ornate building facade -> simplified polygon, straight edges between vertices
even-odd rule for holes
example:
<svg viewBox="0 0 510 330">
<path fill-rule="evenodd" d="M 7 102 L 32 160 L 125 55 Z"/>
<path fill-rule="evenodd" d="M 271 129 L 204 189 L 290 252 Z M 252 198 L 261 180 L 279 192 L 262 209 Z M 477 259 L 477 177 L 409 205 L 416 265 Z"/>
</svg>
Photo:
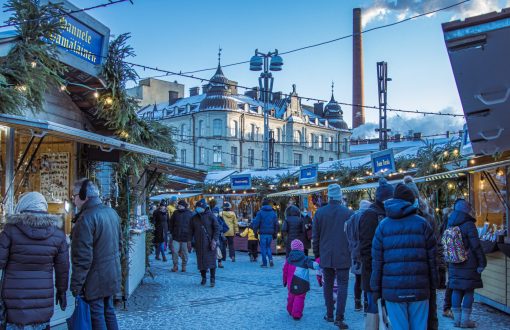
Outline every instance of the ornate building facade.
<svg viewBox="0 0 510 330">
<path fill-rule="evenodd" d="M 208 84 L 204 85 L 200 94 L 198 87 L 190 88 L 190 97 L 175 99 L 169 98 L 168 102 L 144 106 L 139 112 L 139 116 L 148 120 L 157 120 L 164 124 L 174 128 L 177 151 L 175 162 L 180 164 L 206 170 L 221 169 L 241 170 L 262 168 L 264 163 L 263 116 L 264 103 L 259 99 L 259 92 L 256 88 L 243 94 L 238 93 L 237 83 L 226 78 L 219 64 L 216 71 Z M 270 167 L 277 168 L 314 164 L 346 157 L 349 152 L 349 141 L 351 132 L 343 119 L 343 111 L 332 95 L 328 104 L 317 103 L 313 106 L 302 105 L 294 84 L 292 92 L 283 98 L 281 93 L 274 93 L 269 105 L 270 113 L 269 125 L 270 131 Z"/>
</svg>

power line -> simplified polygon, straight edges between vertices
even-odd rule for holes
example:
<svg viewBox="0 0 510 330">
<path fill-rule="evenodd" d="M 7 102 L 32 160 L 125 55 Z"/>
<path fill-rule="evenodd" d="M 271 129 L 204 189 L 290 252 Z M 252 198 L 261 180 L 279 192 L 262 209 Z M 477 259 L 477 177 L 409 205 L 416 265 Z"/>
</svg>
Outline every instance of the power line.
<svg viewBox="0 0 510 330">
<path fill-rule="evenodd" d="M 393 26 L 409 21 L 425 16 L 433 14 L 442 11 L 447 10 L 471 1 L 472 0 L 465 0 L 454 4 L 434 10 L 412 16 L 398 21 L 386 24 L 368 29 L 361 31 L 361 33 L 355 33 L 339 37 L 326 41 L 282 52 L 278 53 L 281 55 L 289 54 L 304 50 L 321 46 L 339 41 L 346 39 L 351 38 L 358 35 Z M 202 72 L 207 71 L 211 71 L 216 69 L 216 67 L 208 68 L 182 72 L 184 74 L 190 74 Z M 249 63 L 251 61 L 241 61 L 237 62 L 224 65 L 221 67 L 228 67 L 240 65 Z"/>
<path fill-rule="evenodd" d="M 73 14 L 95 9 L 107 7 L 115 4 L 122 3 L 128 1 L 133 5 L 133 0 L 109 0 L 109 2 L 93 6 L 75 10 L 67 11 L 62 10 L 63 13 L 56 15 L 50 15 L 38 18 L 30 19 L 25 20 L 21 22 L 16 22 L 14 21 L 0 26 L 0 28 L 3 28 L 15 26 L 27 23 L 36 22 L 43 20 L 51 19 L 66 16 Z"/>
</svg>

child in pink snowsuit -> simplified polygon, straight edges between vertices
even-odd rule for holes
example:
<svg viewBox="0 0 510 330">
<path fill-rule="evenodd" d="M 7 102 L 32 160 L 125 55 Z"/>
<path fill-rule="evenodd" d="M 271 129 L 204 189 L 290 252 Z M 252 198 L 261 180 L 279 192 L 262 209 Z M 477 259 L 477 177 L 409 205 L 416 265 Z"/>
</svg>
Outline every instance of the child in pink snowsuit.
<svg viewBox="0 0 510 330">
<path fill-rule="evenodd" d="M 283 285 L 288 288 L 288 293 L 287 312 L 296 320 L 300 320 L 303 314 L 304 304 L 306 293 L 310 290 L 309 273 L 309 268 L 318 269 L 319 265 L 310 258 L 304 255 L 304 245 L 300 240 L 296 239 L 291 242 L 291 250 L 283 268 Z"/>
</svg>

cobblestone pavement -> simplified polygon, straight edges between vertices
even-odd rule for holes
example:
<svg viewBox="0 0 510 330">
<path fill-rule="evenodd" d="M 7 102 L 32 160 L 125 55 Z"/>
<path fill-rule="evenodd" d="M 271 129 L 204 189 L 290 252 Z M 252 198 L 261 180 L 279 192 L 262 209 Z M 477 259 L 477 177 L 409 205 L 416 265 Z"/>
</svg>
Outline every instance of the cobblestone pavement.
<svg viewBox="0 0 510 330">
<path fill-rule="evenodd" d="M 152 270 L 154 278 L 146 277 L 143 283 L 129 299 L 126 310 L 118 310 L 118 317 L 121 329 L 230 329 L 336 329 L 333 325 L 322 320 L 325 310 L 321 289 L 315 280 L 315 276 L 311 276 L 311 289 L 306 298 L 304 316 L 300 321 L 293 320 L 287 313 L 285 308 L 287 289 L 282 286 L 282 275 L 283 257 L 275 257 L 275 268 L 261 269 L 257 263 L 250 263 L 246 254 L 238 253 L 236 263 L 226 261 L 224 269 L 217 269 L 216 288 L 199 286 L 200 276 L 197 270 L 194 255 L 190 255 L 190 262 L 187 273 L 170 273 L 171 263 L 152 260 Z M 476 303 L 474 307 L 474 317 L 479 325 L 478 329 L 510 329 L 510 317 L 484 305 Z M 353 278 L 351 278 L 346 313 L 346 321 L 352 329 L 364 329 L 364 321 L 363 312 L 353 312 Z M 440 329 L 454 329 L 451 320 L 440 316 Z M 441 311 L 443 290 L 438 295 L 439 307 Z"/>
</svg>

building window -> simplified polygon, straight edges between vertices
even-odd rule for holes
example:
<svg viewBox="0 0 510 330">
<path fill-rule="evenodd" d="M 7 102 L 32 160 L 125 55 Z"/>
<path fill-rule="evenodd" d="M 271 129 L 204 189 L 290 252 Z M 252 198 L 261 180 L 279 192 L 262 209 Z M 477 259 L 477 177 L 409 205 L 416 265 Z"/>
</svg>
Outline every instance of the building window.
<svg viewBox="0 0 510 330">
<path fill-rule="evenodd" d="M 298 153 L 294 153 L 294 165 L 297 166 L 301 166 L 302 164 L 302 154 Z"/>
<path fill-rule="evenodd" d="M 230 133 L 231 137 L 236 137 L 237 139 L 238 135 L 239 128 L 238 125 L 238 121 L 232 119 L 230 129 Z"/>
<path fill-rule="evenodd" d="M 222 136 L 222 120 L 220 119 L 214 119 L 213 122 L 213 136 Z"/>
<path fill-rule="evenodd" d="M 256 133 L 255 138 L 254 140 L 258 141 L 260 137 L 260 128 L 258 127 L 256 127 Z"/>
<path fill-rule="evenodd" d="M 333 161 L 334 159 L 330 157 L 329 160 L 329 161 Z"/>
<path fill-rule="evenodd" d="M 330 150 L 328 151 L 334 151 L 334 148 L 333 137 L 330 136 L 328 139 L 328 147 L 326 147 Z"/>
<path fill-rule="evenodd" d="M 277 128 L 276 132 L 276 136 L 275 138 L 276 142 L 280 142 L 282 137 L 281 132 L 282 134 L 282 132 L 281 128 Z"/>
<path fill-rule="evenodd" d="M 203 120 L 199 120 L 198 125 L 198 136 L 200 137 L 204 136 L 204 122 Z"/>
<path fill-rule="evenodd" d="M 347 153 L 349 152 L 349 143 L 347 138 L 344 138 L 344 152 Z"/>
<path fill-rule="evenodd" d="M 231 148 L 231 164 L 233 165 L 237 165 L 237 147 L 233 146 Z"/>
<path fill-rule="evenodd" d="M 275 152 L 274 155 L 274 166 L 276 167 L 280 167 L 280 152 Z"/>
<path fill-rule="evenodd" d="M 319 157 L 319 163 L 323 163 L 324 161 L 324 157 Z"/>
<path fill-rule="evenodd" d="M 322 149 L 323 147 L 323 137 L 324 136 L 320 135 L 318 137 L 318 149 Z"/>
<path fill-rule="evenodd" d="M 248 149 L 248 166 L 254 166 L 254 149 Z"/>
<path fill-rule="evenodd" d="M 295 132 L 294 130 L 294 143 L 301 143 L 302 141 L 302 136 L 301 131 L 296 130 Z"/>
<path fill-rule="evenodd" d="M 180 153 L 180 157 L 181 165 L 186 165 L 186 149 L 181 149 Z"/>
<path fill-rule="evenodd" d="M 309 157 L 309 162 L 310 164 L 314 164 L 314 157 L 315 156 L 311 155 Z"/>
<path fill-rule="evenodd" d="M 249 139 L 252 141 L 255 141 L 255 124 L 251 124 L 251 128 L 250 135 Z"/>
<path fill-rule="evenodd" d="M 199 147 L 199 164 L 203 164 L 205 163 L 205 159 L 206 155 L 205 152 L 205 148 L 203 147 Z"/>
<path fill-rule="evenodd" d="M 186 128 L 185 124 L 182 124 L 180 128 L 180 139 L 182 142 L 185 138 L 185 134 Z"/>
<path fill-rule="evenodd" d="M 222 147 L 220 146 L 213 146 L 213 163 L 219 164 L 222 163 Z"/>
</svg>

